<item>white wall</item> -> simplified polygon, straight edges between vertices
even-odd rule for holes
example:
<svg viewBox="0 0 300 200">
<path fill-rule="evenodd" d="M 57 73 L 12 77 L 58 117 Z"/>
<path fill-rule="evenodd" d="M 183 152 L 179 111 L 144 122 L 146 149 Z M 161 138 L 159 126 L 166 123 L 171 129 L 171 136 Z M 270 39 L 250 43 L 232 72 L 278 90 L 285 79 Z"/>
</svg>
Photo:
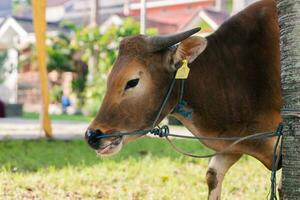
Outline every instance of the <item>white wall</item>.
<svg viewBox="0 0 300 200">
<path fill-rule="evenodd" d="M 49 22 L 57 22 L 63 19 L 63 18 L 65 14 L 65 10 L 64 6 L 56 6 L 54 7 L 47 7 L 46 12 L 46 21 Z"/>
<path fill-rule="evenodd" d="M 216 10 L 221 11 L 226 11 L 227 9 L 227 0 L 216 0 L 215 6 Z"/>
<path fill-rule="evenodd" d="M 18 64 L 18 53 L 15 49 L 11 48 L 13 49 L 9 49 L 8 52 L 7 60 L 4 66 L 5 66 L 7 72 L 5 74 L 5 80 L 4 82 L 0 84 L 0 99 L 4 101 L 6 103 L 17 103 L 17 88 L 18 72 L 17 68 Z"/>
<path fill-rule="evenodd" d="M 233 5 L 232 14 L 234 14 L 240 11 L 249 5 L 259 0 L 233 0 Z"/>
</svg>

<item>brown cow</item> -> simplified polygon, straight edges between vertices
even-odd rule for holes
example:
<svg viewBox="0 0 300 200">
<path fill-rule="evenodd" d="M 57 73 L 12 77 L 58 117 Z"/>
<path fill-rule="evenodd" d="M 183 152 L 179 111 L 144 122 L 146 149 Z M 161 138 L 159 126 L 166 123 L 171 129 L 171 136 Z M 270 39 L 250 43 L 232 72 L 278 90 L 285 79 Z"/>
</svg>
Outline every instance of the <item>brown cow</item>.
<svg viewBox="0 0 300 200">
<path fill-rule="evenodd" d="M 274 131 L 281 120 L 280 114 L 282 103 L 280 77 L 279 31 L 275 4 L 274 0 L 264 0 L 254 4 L 232 17 L 221 26 L 216 32 L 205 38 L 194 36 L 189 37 L 193 32 L 189 31 L 165 37 L 150 37 L 142 35 L 125 38 L 120 44 L 119 55 L 108 78 L 107 92 L 97 116 L 89 127 L 89 131 L 96 131 L 100 134 L 138 130 L 150 128 L 170 83 L 174 73 L 183 59 L 189 60 L 190 74 L 185 84 L 184 99 L 187 103 L 187 107 L 193 111 L 192 119 L 188 119 L 177 113 L 171 113 L 179 120 L 196 136 L 219 137 L 244 136 L 257 132 Z M 210 161 L 206 177 L 209 190 L 209 199 L 220 199 L 222 181 L 227 170 L 244 154 L 251 155 L 263 163 L 267 168 L 271 169 L 273 146 L 276 138 L 259 140 L 245 141 L 233 147 L 230 152 L 213 157 Z M 121 137 L 99 140 L 97 144 L 92 145 L 100 155 L 108 155 L 118 152 L 124 144 L 139 136 L 125 136 Z M 179 99 L 178 91 L 180 83 L 176 83 L 175 88 L 159 120 L 170 114 Z M 222 150 L 232 142 L 228 141 L 204 141 L 205 145 L 217 151 Z M 177 47 L 172 46 L 179 43 Z"/>
</svg>

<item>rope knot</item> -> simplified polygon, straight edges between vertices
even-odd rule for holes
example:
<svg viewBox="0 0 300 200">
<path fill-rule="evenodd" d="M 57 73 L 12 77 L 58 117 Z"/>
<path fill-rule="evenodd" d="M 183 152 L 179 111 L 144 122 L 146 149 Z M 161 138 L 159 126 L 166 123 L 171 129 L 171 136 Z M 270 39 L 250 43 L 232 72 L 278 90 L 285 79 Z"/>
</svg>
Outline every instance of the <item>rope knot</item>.
<svg viewBox="0 0 300 200">
<path fill-rule="evenodd" d="M 161 126 L 163 127 L 153 128 L 150 132 L 150 133 L 156 136 L 163 137 L 167 137 L 169 134 L 169 127 L 166 125 Z"/>
</svg>

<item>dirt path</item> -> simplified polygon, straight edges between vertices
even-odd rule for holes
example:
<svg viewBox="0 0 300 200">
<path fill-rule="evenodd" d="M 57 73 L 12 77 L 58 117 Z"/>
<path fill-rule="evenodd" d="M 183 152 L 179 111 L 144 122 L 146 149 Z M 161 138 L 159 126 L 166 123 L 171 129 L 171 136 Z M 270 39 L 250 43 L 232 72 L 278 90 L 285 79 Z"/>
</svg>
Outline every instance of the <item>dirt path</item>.
<svg viewBox="0 0 300 200">
<path fill-rule="evenodd" d="M 0 140 L 7 139 L 36 139 L 45 137 L 40 130 L 39 120 L 34 120 L 18 118 L 0 118 Z M 83 138 L 85 131 L 88 126 L 88 122 L 66 121 L 52 121 L 53 134 L 53 138 L 58 139 L 62 139 L 66 140 L 68 139 Z M 178 126 L 171 126 L 170 131 L 175 134 L 191 135 L 184 127 Z"/>
</svg>

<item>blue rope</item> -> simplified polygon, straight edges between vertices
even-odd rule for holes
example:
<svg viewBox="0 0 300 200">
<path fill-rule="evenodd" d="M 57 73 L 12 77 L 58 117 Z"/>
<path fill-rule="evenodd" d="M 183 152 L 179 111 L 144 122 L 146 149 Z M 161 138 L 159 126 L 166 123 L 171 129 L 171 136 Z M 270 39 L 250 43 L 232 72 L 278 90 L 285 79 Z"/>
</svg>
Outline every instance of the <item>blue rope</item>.
<svg viewBox="0 0 300 200">
<path fill-rule="evenodd" d="M 281 155 L 282 145 L 281 143 L 280 150 L 280 151 L 278 155 L 277 156 L 277 151 L 276 153 L 280 141 L 280 139 L 282 144 L 282 142 L 281 138 L 282 138 L 283 125 L 281 124 L 280 123 L 278 127 L 276 130 L 275 134 L 277 137 L 276 143 L 275 143 L 273 151 L 272 167 L 271 178 L 271 193 L 270 200 L 277 200 L 276 189 L 276 174 L 279 162 Z"/>
</svg>

